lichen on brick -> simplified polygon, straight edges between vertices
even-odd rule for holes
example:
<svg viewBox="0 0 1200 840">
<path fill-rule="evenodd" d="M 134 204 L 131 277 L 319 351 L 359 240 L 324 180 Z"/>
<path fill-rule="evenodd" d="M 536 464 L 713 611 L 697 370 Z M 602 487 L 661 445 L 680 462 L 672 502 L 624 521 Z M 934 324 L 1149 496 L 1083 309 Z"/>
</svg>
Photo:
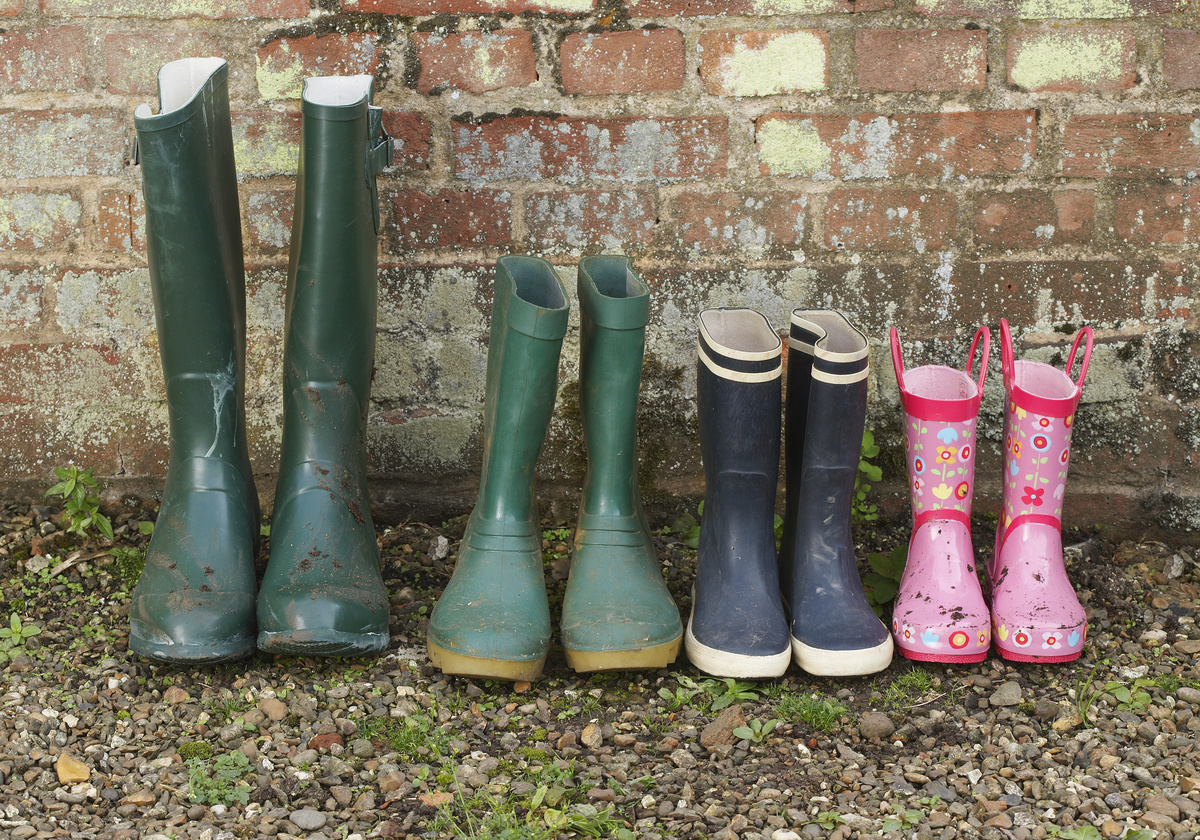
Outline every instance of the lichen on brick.
<svg viewBox="0 0 1200 840">
<path fill-rule="evenodd" d="M 776 175 L 811 176 L 818 180 L 828 180 L 830 176 L 828 171 L 832 156 L 831 150 L 822 140 L 817 130 L 809 119 L 796 122 L 770 118 L 757 130 L 757 141 L 760 160 L 767 166 L 771 173 Z"/>
<path fill-rule="evenodd" d="M 718 83 L 730 94 L 737 96 L 763 96 L 797 91 L 808 92 L 824 89 L 826 85 L 826 46 L 821 37 L 812 32 L 800 31 L 781 34 L 757 48 L 735 42 L 730 52 L 722 58 L 717 74 Z"/>
<path fill-rule="evenodd" d="M 51 193 L 14 192 L 0 196 L 0 247 L 27 247 L 40 248 L 55 244 L 68 236 L 78 223 L 82 211 L 79 202 L 73 195 L 62 193 Z"/>
<path fill-rule="evenodd" d="M 1119 79 L 1122 72 L 1121 62 L 1126 53 L 1123 33 L 1098 30 L 1070 34 L 1050 31 L 1027 35 L 1015 49 L 1010 73 L 1013 83 L 1027 89 L 1035 89 L 1072 82 L 1093 85 L 1106 81 Z"/>
</svg>

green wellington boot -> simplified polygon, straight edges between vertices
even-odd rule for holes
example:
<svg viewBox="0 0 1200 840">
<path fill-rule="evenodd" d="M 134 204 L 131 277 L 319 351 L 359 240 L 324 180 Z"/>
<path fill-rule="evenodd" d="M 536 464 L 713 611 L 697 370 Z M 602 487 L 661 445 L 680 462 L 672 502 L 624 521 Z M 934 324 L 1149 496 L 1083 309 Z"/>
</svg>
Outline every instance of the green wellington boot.
<svg viewBox="0 0 1200 840">
<path fill-rule="evenodd" d="M 302 95 L 302 133 L 287 285 L 284 360 L 284 422 L 280 471 L 273 516 L 270 557 L 258 599 L 259 649 L 274 653 L 351 657 L 380 651 L 388 645 L 389 605 L 371 516 L 367 486 L 365 435 L 376 328 L 378 210 L 374 176 L 390 162 L 390 140 L 382 129 L 381 109 L 371 106 L 372 76 L 307 78 Z"/>
<path fill-rule="evenodd" d="M 562 610 L 561 634 L 568 664 L 577 671 L 662 668 L 674 661 L 681 645 L 683 630 L 678 610 L 665 584 L 638 491 L 637 473 L 636 420 L 646 325 L 649 317 L 649 289 L 633 271 L 628 257 L 598 256 L 581 259 L 578 272 L 578 295 L 581 315 L 580 406 L 588 462 L 570 572 Z"/>
<path fill-rule="evenodd" d="M 255 558 L 259 508 L 246 444 L 244 398 L 245 299 L 240 220 L 229 109 L 226 62 L 219 58 L 194 58 L 168 63 L 158 72 L 160 113 L 143 104 L 134 112 L 145 204 L 147 255 L 170 424 L 168 472 L 161 508 L 146 558 L 145 569 L 132 596 L 129 649 L 150 659 L 173 663 L 219 662 L 243 657 L 255 651 Z"/>
<path fill-rule="evenodd" d="M 541 259 L 508 255 L 497 262 L 488 353 L 483 439 L 483 466 L 477 503 L 467 523 L 453 576 L 433 610 L 428 630 L 428 651 L 431 662 L 445 673 L 512 680 L 534 680 L 541 674 L 550 643 L 550 617 L 543 575 L 541 538 L 533 486 L 533 472 L 550 421 L 556 393 L 559 357 L 570 310 L 566 291 L 550 264 Z"/>
</svg>

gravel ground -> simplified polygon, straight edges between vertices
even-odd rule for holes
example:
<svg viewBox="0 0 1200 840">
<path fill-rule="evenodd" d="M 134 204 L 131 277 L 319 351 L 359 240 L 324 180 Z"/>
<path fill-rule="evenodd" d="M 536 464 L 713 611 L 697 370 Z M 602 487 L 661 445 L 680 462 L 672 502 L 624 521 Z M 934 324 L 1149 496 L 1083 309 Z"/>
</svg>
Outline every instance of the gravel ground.
<svg viewBox="0 0 1200 840">
<path fill-rule="evenodd" d="M 150 514 L 131 507 L 116 516 L 117 556 L 64 534 L 57 509 L 11 505 L 0 512 L 0 624 L 9 619 L 0 709 L 0 837 L 161 838 L 573 837 L 660 838 L 958 837 L 1193 838 L 1200 827 L 1200 685 L 1196 550 L 1180 545 L 1113 543 L 1089 533 L 1068 532 L 1070 571 L 1092 622 L 1083 660 L 1058 666 L 1009 665 L 994 657 L 972 667 L 918 666 L 898 658 L 885 673 L 864 679 L 821 680 L 793 670 L 778 682 L 735 683 L 708 680 L 682 658 L 668 671 L 576 677 L 555 649 L 543 680 L 531 685 L 444 678 L 427 664 L 423 644 L 428 613 L 451 571 L 462 522 L 402 525 L 380 531 L 393 606 L 391 647 L 376 660 L 321 661 L 264 657 L 201 670 L 154 666 L 127 652 L 129 595 Z M 668 531 L 657 537 L 669 584 L 685 614 L 695 556 Z M 567 571 L 569 530 L 551 527 L 545 545 L 552 613 L 560 606 Z M 887 549 L 906 537 L 902 525 L 859 529 L 864 550 Z M 991 524 L 980 518 L 975 545 L 988 546 Z"/>
</svg>

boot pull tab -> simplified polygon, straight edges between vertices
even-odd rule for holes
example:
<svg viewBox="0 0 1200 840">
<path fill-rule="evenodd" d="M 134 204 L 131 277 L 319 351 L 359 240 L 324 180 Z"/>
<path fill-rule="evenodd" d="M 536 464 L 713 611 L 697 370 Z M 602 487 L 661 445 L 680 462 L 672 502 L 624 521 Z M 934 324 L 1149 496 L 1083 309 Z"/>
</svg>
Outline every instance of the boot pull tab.
<svg viewBox="0 0 1200 840">
<path fill-rule="evenodd" d="M 1079 332 L 1075 338 L 1068 356 L 1065 371 L 1068 377 L 1070 377 L 1076 354 L 1081 342 L 1086 338 L 1086 343 L 1080 367 L 1079 377 L 1075 382 L 1077 391 L 1081 392 L 1088 366 L 1093 345 L 1093 329 L 1089 326 L 1085 326 Z"/>
<path fill-rule="evenodd" d="M 382 170 L 393 165 L 394 159 L 393 147 L 390 136 L 383 125 L 382 118 L 383 109 L 379 106 L 368 106 L 368 139 L 364 171 L 371 195 L 371 203 L 375 233 L 380 234 L 381 224 L 377 190 L 376 177 Z"/>
<path fill-rule="evenodd" d="M 1006 394 L 1011 393 L 1015 374 L 1015 366 L 1011 334 L 1007 320 L 1002 318 L 1000 322 L 1001 338 L 1001 352 L 1002 370 Z"/>
<path fill-rule="evenodd" d="M 977 384 L 977 396 L 982 397 L 990 355 L 990 331 L 986 325 L 980 327 L 977 331 L 970 347 L 965 373 L 970 377 L 970 373 L 973 366 L 977 347 L 982 337 L 982 345 L 979 376 Z"/>
<path fill-rule="evenodd" d="M 891 352 L 896 378 L 901 392 L 905 393 L 904 378 L 904 367 L 897 328 L 892 327 L 890 331 L 890 338 Z"/>
</svg>

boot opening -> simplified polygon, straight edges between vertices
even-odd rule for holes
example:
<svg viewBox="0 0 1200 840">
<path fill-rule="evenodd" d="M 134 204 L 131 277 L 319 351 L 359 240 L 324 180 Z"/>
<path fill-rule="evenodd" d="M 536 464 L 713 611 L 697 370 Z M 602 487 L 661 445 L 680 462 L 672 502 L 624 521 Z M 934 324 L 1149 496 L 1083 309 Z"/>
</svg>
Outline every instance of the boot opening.
<svg viewBox="0 0 1200 840">
<path fill-rule="evenodd" d="M 508 271 L 515 285 L 517 296 L 522 300 L 540 308 L 557 310 L 566 307 L 567 303 L 552 267 L 546 262 L 538 258 L 518 256 L 501 257 L 500 261 Z"/>
<path fill-rule="evenodd" d="M 335 106 L 353 105 L 370 96 L 374 77 L 369 75 L 311 77 L 305 80 L 303 92 L 303 99 L 316 105 Z"/>
<path fill-rule="evenodd" d="M 866 337 L 839 312 L 834 310 L 810 310 L 798 309 L 793 311 L 792 322 L 819 336 L 821 355 L 833 361 L 854 361 L 866 357 L 868 349 Z"/>
<path fill-rule="evenodd" d="M 631 269 L 628 258 L 621 256 L 601 257 L 592 257 L 587 260 L 587 272 L 599 292 L 606 297 L 623 299 L 642 296 L 645 292 L 645 288 Z"/>
<path fill-rule="evenodd" d="M 699 317 L 702 329 L 709 344 L 735 358 L 752 359 L 764 359 L 780 353 L 781 340 L 761 313 L 750 309 L 732 308 L 728 309 L 711 309 L 701 312 Z"/>
<path fill-rule="evenodd" d="M 224 59 L 217 57 L 206 57 L 202 58 L 188 58 L 167 63 L 161 67 L 158 76 L 160 99 L 160 113 L 167 113 L 177 110 L 190 102 L 214 73 L 226 63 Z"/>
<path fill-rule="evenodd" d="M 1014 384 L 1023 391 L 1031 395 L 1046 399 L 1071 399 L 1077 394 L 1076 384 L 1062 371 L 1044 363 L 1025 360 L 1019 360 L 1014 363 Z"/>
<path fill-rule="evenodd" d="M 931 400 L 961 400 L 974 398 L 978 391 L 976 384 L 967 374 L 960 370 L 940 365 L 926 365 L 905 371 L 904 376 L 905 391 L 914 396 Z"/>
</svg>

